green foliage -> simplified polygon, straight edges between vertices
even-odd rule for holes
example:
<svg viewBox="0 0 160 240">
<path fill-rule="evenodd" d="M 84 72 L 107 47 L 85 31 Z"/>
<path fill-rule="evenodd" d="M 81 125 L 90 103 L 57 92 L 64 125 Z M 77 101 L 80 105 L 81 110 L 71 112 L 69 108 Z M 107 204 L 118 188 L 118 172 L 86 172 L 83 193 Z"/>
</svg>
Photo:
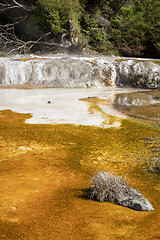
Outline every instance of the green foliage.
<svg viewBox="0 0 160 240">
<path fill-rule="evenodd" d="M 84 35 L 85 35 L 88 40 L 89 44 L 97 43 L 104 43 L 106 41 L 107 37 L 107 35 L 104 29 L 104 25 L 99 23 L 98 21 L 89 14 L 83 14 L 83 17 L 81 19 L 81 26 L 83 26 L 82 30 Z"/>
<path fill-rule="evenodd" d="M 79 0 L 66 0 L 68 1 L 64 0 L 38 0 L 38 2 L 47 8 L 47 11 L 51 13 L 54 9 L 58 9 L 65 15 L 69 14 L 74 11 L 79 11 L 81 7 L 80 2 L 79 4 Z"/>
<path fill-rule="evenodd" d="M 86 0 L 87 9 L 88 9 L 92 12 L 94 12 L 98 10 L 100 10 L 105 17 L 109 19 L 120 11 L 121 7 L 127 4 L 128 3 L 129 3 L 133 0 L 115 0 L 117 1 L 113 0 Z"/>
<path fill-rule="evenodd" d="M 61 13 L 57 10 L 53 10 L 51 15 L 47 12 L 43 10 L 45 9 L 40 5 L 38 3 L 34 12 L 34 16 L 33 17 L 34 19 L 43 30 L 48 31 L 53 31 L 55 33 L 61 33 L 65 31 L 67 24 L 68 19 L 63 16 L 61 16 Z"/>
<path fill-rule="evenodd" d="M 68 25 L 69 19 L 73 19 L 76 17 L 74 16 L 79 16 L 80 10 L 82 9 L 79 0 L 71 0 L 67 1 L 63 0 L 38 0 L 34 11 L 34 19 L 37 21 L 41 28 L 42 28 L 46 31 L 52 31 L 55 33 L 62 33 L 67 31 L 68 29 Z"/>
<path fill-rule="evenodd" d="M 138 55 L 147 54 L 147 52 L 152 51 L 159 52 L 160 50 L 159 41 L 160 43 L 160 14 L 159 16 L 160 9 L 160 5 L 159 0 L 148 0 L 144 1 L 140 0 L 135 3 L 137 4 L 132 4 L 121 9 L 121 13 L 112 19 L 112 25 L 113 29 L 112 40 L 118 48 L 125 52 L 128 48 L 128 55 Z"/>
<path fill-rule="evenodd" d="M 86 39 L 89 45 L 96 51 L 106 53 L 111 51 L 114 49 L 123 55 L 133 56 L 154 55 L 160 55 L 160 5 L 159 0 L 92 0 L 37 0 L 36 6 L 34 12 L 34 16 L 40 27 L 46 31 L 51 31 L 54 33 L 60 33 L 69 32 L 69 20 L 71 20 L 74 26 Z M 105 25 L 99 21 L 95 16 L 96 14 L 111 22 L 112 31 L 108 32 Z"/>
</svg>

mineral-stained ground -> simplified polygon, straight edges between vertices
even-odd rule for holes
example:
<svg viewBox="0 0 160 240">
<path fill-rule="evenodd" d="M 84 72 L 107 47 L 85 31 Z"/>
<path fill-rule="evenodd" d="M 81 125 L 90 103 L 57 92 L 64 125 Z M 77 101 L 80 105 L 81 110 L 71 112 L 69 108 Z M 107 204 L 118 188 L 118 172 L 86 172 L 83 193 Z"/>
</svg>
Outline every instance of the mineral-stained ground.
<svg viewBox="0 0 160 240">
<path fill-rule="evenodd" d="M 71 125 L 46 125 L 26 124 L 24 121 L 32 116 L 28 115 L 16 113 L 9 110 L 0 111 L 0 226 L 0 239 L 11 240 L 79 240 L 83 239 L 88 240 L 108 240 L 121 239 L 125 240 L 134 239 L 142 240 L 151 239 L 160 239 L 160 177 L 156 174 L 148 173 L 148 163 L 159 156 L 160 148 L 160 129 L 147 123 L 138 122 L 133 120 L 122 120 L 122 125 L 117 128 L 101 128 Z M 105 170 L 124 177 L 129 184 L 140 191 L 151 203 L 155 210 L 150 212 L 144 212 L 132 210 L 112 203 L 107 202 L 101 203 L 87 199 L 87 190 L 89 186 L 90 178 L 97 170 Z"/>
</svg>

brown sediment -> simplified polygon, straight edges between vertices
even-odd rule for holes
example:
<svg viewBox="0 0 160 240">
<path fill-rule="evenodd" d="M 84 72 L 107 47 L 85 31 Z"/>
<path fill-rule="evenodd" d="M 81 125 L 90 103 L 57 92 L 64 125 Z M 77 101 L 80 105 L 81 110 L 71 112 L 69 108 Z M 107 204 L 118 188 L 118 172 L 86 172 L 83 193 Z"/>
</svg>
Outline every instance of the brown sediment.
<svg viewBox="0 0 160 240">
<path fill-rule="evenodd" d="M 152 62 L 160 65 L 160 59 L 159 61 L 157 60 L 158 61 L 152 60 Z"/>
<path fill-rule="evenodd" d="M 149 123 L 150 123 L 154 124 L 153 123 L 158 126 L 160 126 L 160 105 L 152 105 L 148 106 L 140 106 L 136 107 L 134 106 L 126 108 L 123 112 L 123 110 L 121 111 L 132 117 L 137 118 L 144 120 Z"/>
<path fill-rule="evenodd" d="M 0 89 L 25 89 L 23 90 L 32 89 L 39 89 L 50 88 L 46 86 L 45 88 L 45 86 L 35 85 L 21 84 L 12 84 L 14 85 L 10 84 L 11 85 L 4 85 L 2 86 L 1 84 Z"/>
<path fill-rule="evenodd" d="M 83 101 L 87 101 L 89 103 L 89 107 L 88 110 L 91 115 L 94 114 L 96 115 L 99 114 L 103 117 L 104 120 L 102 124 L 100 125 L 104 127 L 106 126 L 110 126 L 111 128 L 111 124 L 113 128 L 113 125 L 118 127 L 120 125 L 121 119 L 114 116 L 110 115 L 109 114 L 104 112 L 101 108 L 101 106 L 106 105 L 111 105 L 111 100 L 109 99 L 103 99 L 96 97 L 89 97 L 80 99 L 79 100 Z M 117 121 L 118 119 L 118 123 Z"/>
<path fill-rule="evenodd" d="M 18 60 L 25 61 L 33 60 L 40 59 L 44 59 L 46 58 L 38 57 L 32 57 L 28 58 L 23 58 Z"/>
<path fill-rule="evenodd" d="M 130 106 L 116 107 L 116 109 L 120 111 L 124 114 L 125 114 L 130 117 L 134 119 L 139 119 L 139 120 L 155 126 L 160 127 L 160 103 L 159 105 L 157 104 L 158 105 L 142 106 Z"/>
<path fill-rule="evenodd" d="M 160 64 L 160 60 L 156 59 L 158 60 L 147 59 L 143 58 L 139 59 L 135 58 L 117 58 L 116 61 L 124 61 L 133 60 L 138 62 L 142 61 L 140 62 L 151 62 L 156 64 Z"/>
<path fill-rule="evenodd" d="M 96 97 L 88 97 L 86 98 L 82 98 L 78 100 L 85 101 L 86 101 L 95 105 L 96 104 L 105 105 L 110 103 L 110 100 L 108 99 L 103 99 Z"/>
<path fill-rule="evenodd" d="M 69 125 L 38 125 L 25 124 L 24 120 L 32 116 L 15 113 L 8 110 L 6 111 L 0 111 L 0 180 L 1 184 L 0 193 L 0 239 L 11 240 L 35 240 L 73 239 L 77 240 L 85 239 L 100 240 L 121 239 L 125 240 L 132 239 L 159 239 L 160 233 L 159 227 L 160 217 L 160 212 L 159 208 L 160 200 L 160 185 L 159 178 L 152 174 L 148 174 L 146 170 L 146 159 L 154 157 L 158 152 L 158 148 L 160 140 L 160 129 L 127 120 L 122 120 L 121 128 L 115 128 L 105 129 L 92 127 Z M 90 177 L 97 170 L 105 170 L 123 176 L 127 174 L 127 181 L 134 187 L 139 189 L 142 194 L 153 204 L 155 210 L 151 212 L 141 212 L 133 210 L 107 202 L 103 203 L 92 201 L 87 199 L 87 190 Z M 152 144 L 148 144 L 148 138 L 152 138 Z"/>
</svg>

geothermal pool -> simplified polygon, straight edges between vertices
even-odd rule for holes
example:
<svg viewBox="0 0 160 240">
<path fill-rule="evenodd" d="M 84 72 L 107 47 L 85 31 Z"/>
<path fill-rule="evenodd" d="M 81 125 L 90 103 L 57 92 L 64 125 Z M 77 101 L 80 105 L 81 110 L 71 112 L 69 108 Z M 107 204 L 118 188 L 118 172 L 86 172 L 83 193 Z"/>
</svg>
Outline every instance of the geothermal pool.
<svg viewBox="0 0 160 240">
<path fill-rule="evenodd" d="M 24 113 L 29 113 L 33 116 L 25 122 L 32 124 L 73 124 L 93 126 L 104 127 L 111 127 L 120 126 L 120 118 L 126 118 L 126 115 L 117 110 L 112 106 L 115 101 L 116 94 L 121 94 L 133 92 L 137 92 L 137 89 L 129 89 L 115 88 L 109 87 L 104 89 L 81 89 L 77 88 L 71 89 L 64 88 L 28 89 L 0 89 L 0 110 L 10 109 L 15 112 Z"/>
<path fill-rule="evenodd" d="M 160 90 L 155 90 L 149 91 L 140 89 L 126 88 L 108 87 L 106 88 L 94 88 L 90 89 L 76 88 L 54 88 L 32 89 L 0 89 L 0 110 L 4 110 L 9 109 L 15 112 L 22 113 L 29 113 L 33 116 L 25 121 L 26 123 L 35 124 L 72 124 L 101 127 L 117 127 L 121 125 L 121 119 L 125 119 L 128 115 L 133 117 L 140 118 L 143 120 L 149 119 L 159 124 L 160 122 Z"/>
</svg>

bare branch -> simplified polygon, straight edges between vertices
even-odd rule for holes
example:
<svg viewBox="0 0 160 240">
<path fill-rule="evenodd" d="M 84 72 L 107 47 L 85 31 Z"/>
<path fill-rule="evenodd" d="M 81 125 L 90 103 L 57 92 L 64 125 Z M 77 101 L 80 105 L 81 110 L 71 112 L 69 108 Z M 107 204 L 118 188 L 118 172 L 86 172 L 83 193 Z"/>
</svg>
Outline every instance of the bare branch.
<svg viewBox="0 0 160 240">
<path fill-rule="evenodd" d="M 19 3 L 15 0 L 12 0 L 12 3 L 9 3 L 5 0 L 2 1 L 5 3 L 0 3 L 0 12 L 7 11 L 5 10 L 11 9 L 20 8 L 26 11 L 32 12 L 33 9 L 30 7 L 28 7 L 24 5 Z"/>
<path fill-rule="evenodd" d="M 69 48 L 67 47 L 71 46 L 63 43 L 59 43 L 43 41 L 43 38 L 51 34 L 51 32 L 46 33 L 41 36 L 36 40 L 35 41 L 31 40 L 26 42 L 18 38 L 15 33 L 14 28 L 14 24 L 7 24 L 5 25 L 0 25 L 0 46 L 2 50 L 8 54 L 14 53 L 15 52 L 24 53 L 28 53 L 34 46 L 39 45 L 44 45 L 52 47 L 53 46 L 58 46 L 65 48 Z"/>
<path fill-rule="evenodd" d="M 25 9 L 27 11 L 32 11 L 32 9 L 27 7 L 26 6 L 19 3 L 15 0 L 11 0 L 17 5 L 15 6 L 19 6 L 21 8 Z"/>
<path fill-rule="evenodd" d="M 32 39 L 28 41 L 25 41 L 17 36 L 15 32 L 15 27 L 18 28 L 17 24 L 21 24 L 24 20 L 24 24 L 26 22 L 28 17 L 33 9 L 30 7 L 26 6 L 18 0 L 3 0 L 3 1 L 0 5 L 0 10 L 1 12 L 10 9 L 19 8 L 20 10 L 24 10 L 28 12 L 21 11 L 17 10 L 18 16 L 15 14 L 7 16 L 8 18 L 8 23 L 6 24 L 0 24 L 0 49 L 5 52 L 5 53 L 10 54 L 14 52 L 25 53 L 29 53 L 31 49 L 35 48 L 34 47 L 39 45 L 40 50 L 42 48 L 41 47 L 45 46 L 49 47 L 56 46 L 64 48 L 68 48 L 71 44 L 71 42 L 67 40 L 66 34 L 62 34 L 61 39 L 61 43 L 55 43 L 53 40 L 52 42 L 49 40 L 47 42 L 45 38 L 51 34 L 51 32 L 46 33 L 41 35 L 36 41 Z M 4 14 L 8 15 L 8 11 Z M 47 40 L 52 38 L 48 37 Z"/>
</svg>

